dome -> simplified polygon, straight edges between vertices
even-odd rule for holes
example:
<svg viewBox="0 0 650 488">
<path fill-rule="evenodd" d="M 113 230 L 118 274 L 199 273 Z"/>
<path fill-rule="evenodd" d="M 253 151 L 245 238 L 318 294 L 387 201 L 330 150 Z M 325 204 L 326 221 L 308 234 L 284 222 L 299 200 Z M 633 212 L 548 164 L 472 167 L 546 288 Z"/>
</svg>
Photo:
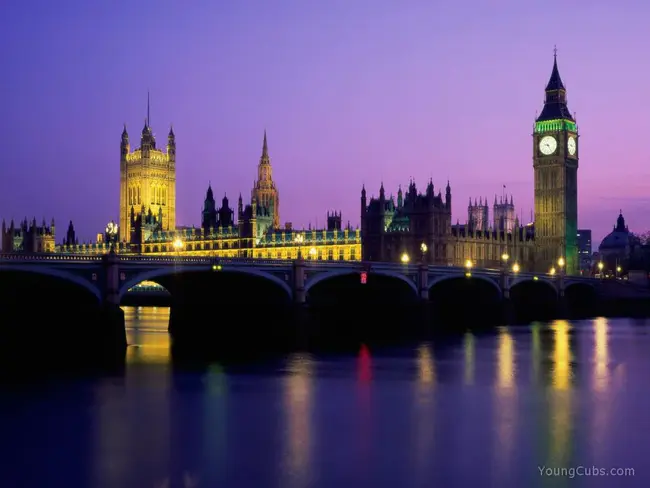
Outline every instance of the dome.
<svg viewBox="0 0 650 488">
<path fill-rule="evenodd" d="M 621 211 L 617 219 L 617 223 L 612 232 L 604 238 L 599 247 L 599 251 L 616 250 L 621 250 L 630 245 L 632 236 L 625 224 L 625 220 Z"/>
</svg>

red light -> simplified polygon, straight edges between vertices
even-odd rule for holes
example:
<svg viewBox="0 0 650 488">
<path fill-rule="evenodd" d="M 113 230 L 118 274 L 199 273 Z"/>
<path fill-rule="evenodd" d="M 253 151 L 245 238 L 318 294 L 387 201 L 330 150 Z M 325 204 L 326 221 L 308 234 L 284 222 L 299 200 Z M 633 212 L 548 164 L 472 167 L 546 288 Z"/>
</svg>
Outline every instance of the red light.
<svg viewBox="0 0 650 488">
<path fill-rule="evenodd" d="M 360 280 L 361 284 L 366 284 L 367 282 L 367 272 L 363 271 L 365 272 L 361 272 L 360 276 Z"/>
</svg>

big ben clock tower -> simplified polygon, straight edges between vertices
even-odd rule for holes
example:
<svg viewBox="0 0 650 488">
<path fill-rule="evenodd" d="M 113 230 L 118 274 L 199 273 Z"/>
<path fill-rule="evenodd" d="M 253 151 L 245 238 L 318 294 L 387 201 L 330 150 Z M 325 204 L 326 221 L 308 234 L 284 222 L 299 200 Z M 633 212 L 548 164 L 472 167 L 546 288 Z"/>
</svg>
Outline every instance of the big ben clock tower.
<svg viewBox="0 0 650 488">
<path fill-rule="evenodd" d="M 533 153 L 535 212 L 535 260 L 537 271 L 548 273 L 552 267 L 558 269 L 558 263 L 566 265 L 566 274 L 576 274 L 578 269 L 577 228 L 577 178 L 579 150 L 577 125 L 567 106 L 566 89 L 560 77 L 557 62 L 557 52 L 555 51 L 552 73 L 545 90 L 546 94 L 543 110 L 536 120 L 533 137 Z"/>
</svg>

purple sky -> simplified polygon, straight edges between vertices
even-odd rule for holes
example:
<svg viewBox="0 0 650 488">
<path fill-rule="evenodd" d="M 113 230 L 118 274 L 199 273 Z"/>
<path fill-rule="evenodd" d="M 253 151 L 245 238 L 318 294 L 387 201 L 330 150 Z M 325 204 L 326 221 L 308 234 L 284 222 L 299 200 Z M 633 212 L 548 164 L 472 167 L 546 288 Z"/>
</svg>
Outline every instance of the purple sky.
<svg viewBox="0 0 650 488">
<path fill-rule="evenodd" d="M 326 210 L 343 210 L 343 219 L 358 225 L 361 184 L 376 196 L 382 179 L 389 194 L 414 177 L 422 191 L 430 176 L 438 188 L 451 179 L 454 218 L 465 222 L 468 197 L 488 196 L 491 202 L 505 183 L 519 211 L 528 217 L 533 204 L 532 129 L 552 67 L 553 45 L 557 44 L 560 71 L 568 91 L 569 108 L 576 112 L 580 131 L 579 226 L 593 229 L 595 244 L 611 229 L 621 207 L 632 231 L 648 230 L 648 140 L 650 100 L 650 71 L 647 60 L 649 4 L 638 0 L 625 1 L 625 7 L 600 0 L 585 2 L 378 0 L 243 0 L 163 1 L 9 0 L 0 10 L 1 116 L 0 215 L 6 218 L 54 217 L 59 225 L 58 241 L 68 220 L 73 220 L 82 239 L 92 238 L 110 219 L 118 220 L 119 146 L 122 124 L 126 122 L 133 140 L 138 140 L 146 112 L 147 89 L 152 95 L 151 123 L 161 146 L 172 122 L 177 138 L 177 223 L 196 224 L 209 179 L 217 196 L 249 197 L 266 127 L 274 172 L 281 199 L 281 220 L 299 225 L 324 224 Z"/>
</svg>

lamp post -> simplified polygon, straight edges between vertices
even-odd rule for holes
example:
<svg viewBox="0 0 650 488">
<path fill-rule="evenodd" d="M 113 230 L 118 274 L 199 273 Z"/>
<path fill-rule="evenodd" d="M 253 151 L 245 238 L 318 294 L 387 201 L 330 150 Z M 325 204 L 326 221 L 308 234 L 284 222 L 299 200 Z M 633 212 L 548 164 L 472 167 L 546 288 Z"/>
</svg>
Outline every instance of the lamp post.
<svg viewBox="0 0 650 488">
<path fill-rule="evenodd" d="M 515 262 L 513 265 L 512 270 L 514 273 L 518 273 L 520 271 L 520 267 L 518 263 Z"/>
<path fill-rule="evenodd" d="M 410 259 L 407 253 L 405 252 L 401 255 L 400 259 L 403 264 L 408 264 L 410 260 Z"/>
<path fill-rule="evenodd" d="M 116 237 L 118 233 L 118 226 L 112 221 L 107 224 L 105 231 L 106 231 L 106 237 L 108 241 L 109 245 L 109 252 L 115 252 L 115 245 Z"/>
<path fill-rule="evenodd" d="M 302 252 L 301 254 L 302 245 L 304 242 L 304 235 L 302 234 L 298 234 L 294 236 L 294 241 L 298 247 L 298 256 L 297 254 L 298 259 L 302 259 Z"/>
<path fill-rule="evenodd" d="M 428 246 L 423 242 L 420 247 L 420 248 L 422 255 L 422 263 L 425 264 L 426 262 L 427 253 L 428 249 Z"/>
<path fill-rule="evenodd" d="M 603 277 L 603 273 L 604 263 L 601 261 L 600 261 L 597 266 L 599 271 L 599 276 L 601 280 Z"/>
<path fill-rule="evenodd" d="M 174 250 L 176 251 L 177 255 L 178 258 L 183 247 L 183 242 L 180 238 L 176 238 L 173 243 Z"/>
<path fill-rule="evenodd" d="M 559 266 L 558 281 L 558 286 L 561 298 L 564 294 L 564 284 L 563 280 L 565 271 L 565 265 L 566 263 L 564 258 L 560 257 L 557 262 L 558 268 Z"/>
<path fill-rule="evenodd" d="M 502 285 L 501 285 L 503 293 L 504 298 L 509 299 L 508 273 L 508 268 L 507 264 L 510 257 L 505 251 L 501 256 L 501 263 Z"/>
<path fill-rule="evenodd" d="M 471 270 L 473 266 L 473 262 L 469 259 L 468 258 L 465 262 L 466 273 L 466 277 L 471 277 Z"/>
</svg>

